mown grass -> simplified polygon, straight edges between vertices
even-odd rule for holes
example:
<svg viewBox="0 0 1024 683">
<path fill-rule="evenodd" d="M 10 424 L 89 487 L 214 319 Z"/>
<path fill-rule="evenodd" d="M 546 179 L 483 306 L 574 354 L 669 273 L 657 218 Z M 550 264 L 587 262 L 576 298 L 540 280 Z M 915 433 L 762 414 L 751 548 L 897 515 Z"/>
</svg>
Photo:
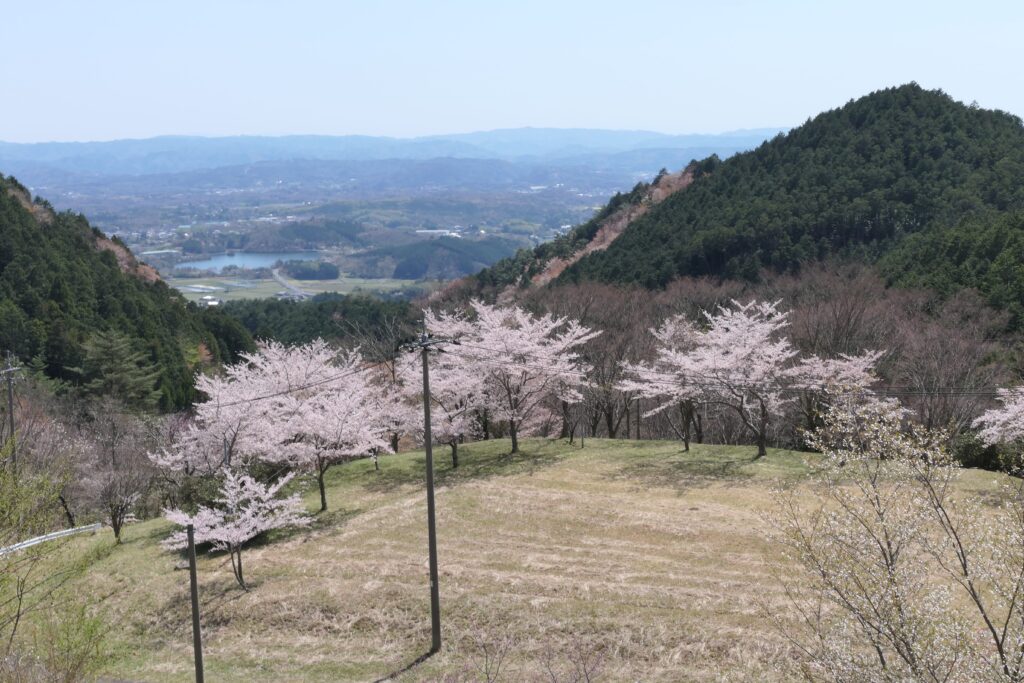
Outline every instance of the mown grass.
<svg viewBox="0 0 1024 683">
<path fill-rule="evenodd" d="M 778 678 L 779 660 L 787 656 L 785 644 L 765 624 L 758 610 L 780 598 L 766 563 L 775 555 L 764 539 L 762 513 L 770 503 L 770 488 L 781 480 L 799 481 L 807 472 L 807 454 L 775 450 L 755 462 L 752 447 L 696 446 L 684 454 L 678 443 L 586 440 L 584 449 L 561 441 L 531 439 L 511 458 L 507 441 L 478 442 L 460 447 L 460 468 L 452 471 L 447 449 L 435 449 L 441 594 L 445 641 L 443 651 L 399 676 L 402 681 L 479 680 L 482 646 L 509 643 L 506 681 L 539 680 L 546 665 L 567 668 L 575 656 L 600 658 L 603 681 L 759 680 Z M 226 556 L 203 555 L 199 563 L 208 681 L 371 681 L 402 670 L 430 645 L 423 452 L 411 452 L 382 458 L 379 473 L 368 460 L 337 466 L 328 473 L 330 511 L 318 515 L 311 529 L 275 534 L 244 552 L 250 593 L 235 587 Z M 90 598 L 109 625 L 107 676 L 119 680 L 189 681 L 192 662 L 187 572 L 174 569 L 181 558 L 157 545 L 170 530 L 168 522 L 154 520 L 127 528 L 123 545 L 113 548 L 107 536 L 77 543 L 93 562 L 74 582 L 75 591 Z M 304 494 L 311 513 L 319 506 L 314 486 Z"/>
</svg>

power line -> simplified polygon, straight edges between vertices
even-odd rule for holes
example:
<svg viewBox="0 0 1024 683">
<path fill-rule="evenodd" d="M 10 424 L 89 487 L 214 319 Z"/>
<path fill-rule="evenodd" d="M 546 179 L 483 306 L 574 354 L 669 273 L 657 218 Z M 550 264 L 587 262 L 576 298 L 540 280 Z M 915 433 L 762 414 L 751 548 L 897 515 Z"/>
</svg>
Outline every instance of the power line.
<svg viewBox="0 0 1024 683">
<path fill-rule="evenodd" d="M 913 385 L 897 385 L 891 384 L 886 386 L 884 390 L 890 392 L 909 393 L 932 396 L 938 393 L 986 396 L 994 396 L 999 391 L 1006 388 L 989 386 L 984 387 L 938 386 L 926 390 Z M 464 347 L 478 349 L 494 353 L 526 357 L 536 360 L 563 360 L 564 357 L 555 356 L 533 352 L 529 352 L 504 350 L 470 343 L 460 340 L 459 344 Z M 717 381 L 739 386 L 744 383 L 742 378 L 734 380 L 727 376 L 712 375 L 693 373 L 687 377 L 709 381 Z M 678 381 L 679 374 L 655 371 L 658 377 L 666 381 Z M 538 367 L 516 361 L 510 361 L 521 364 L 525 367 Z M 828 385 L 816 385 L 824 390 Z M 753 386 L 754 382 L 747 384 Z M 874 389 L 879 391 L 884 389 Z"/>
<path fill-rule="evenodd" d="M 891 393 L 916 394 L 932 396 L 938 393 L 966 395 L 993 396 L 1005 388 L 989 386 L 984 387 L 938 386 L 925 389 L 912 385 L 899 385 L 891 384 L 882 388 L 878 388 L 873 391 L 886 391 Z M 504 353 L 515 356 L 522 356 L 537 360 L 563 360 L 563 357 L 527 352 L 502 350 L 460 341 L 461 346 L 483 350 L 492 353 Z M 727 376 L 692 373 L 686 377 L 708 381 L 726 383 L 739 386 L 745 384 L 752 387 L 758 384 L 753 382 L 746 382 L 741 378 L 733 379 Z M 665 381 L 678 381 L 679 374 L 654 371 L 657 377 Z M 507 364 L 511 363 L 528 367 L 550 369 L 545 366 L 538 366 L 518 361 L 501 361 Z M 817 388 L 825 389 L 829 385 L 817 385 Z M 576 373 L 582 375 L 586 373 Z"/>
<path fill-rule="evenodd" d="M 695 389 L 711 387 L 717 388 L 764 389 L 787 393 L 804 393 L 810 391 L 825 391 L 832 387 L 827 384 L 806 384 L 788 387 L 775 384 L 769 381 L 759 382 L 725 376 L 690 374 L 682 377 L 683 381 L 694 379 Z M 956 397 L 965 396 L 994 398 L 999 395 L 1000 387 L 935 387 L 931 389 L 923 389 L 909 385 L 889 385 L 868 389 L 873 392 L 892 396 L 921 397 Z M 512 366 L 541 371 L 547 374 L 587 379 L 590 375 L 580 370 L 556 370 L 546 366 L 508 359 L 458 353 L 454 351 L 448 351 L 450 354 L 496 367 Z M 674 384 L 679 383 L 680 375 L 654 371 L 654 378 L 659 381 Z M 462 343 L 466 347 L 486 349 L 486 347 Z M 527 353 L 515 353 L 520 356 L 537 357 Z"/>
<path fill-rule="evenodd" d="M 462 347 L 488 352 L 488 356 L 459 352 L 450 348 L 444 352 L 458 357 L 496 367 L 515 367 L 542 372 L 546 374 L 582 380 L 590 379 L 588 373 L 580 370 L 555 369 L 548 365 L 508 359 L 504 354 L 538 360 L 564 360 L 564 357 L 526 352 L 511 352 L 458 340 L 444 340 Z M 776 392 L 798 394 L 813 391 L 826 391 L 831 387 L 827 384 L 822 384 L 785 387 L 768 381 L 760 382 L 726 376 L 699 374 L 682 375 L 660 371 L 652 371 L 654 380 L 670 384 L 693 381 L 694 389 L 769 389 Z M 910 385 L 889 385 L 870 388 L 873 393 L 894 397 L 949 398 L 960 397 L 997 398 L 1003 387 L 971 387 L 943 386 L 924 389 Z M 323 385 L 378 368 L 395 360 L 387 359 L 300 385 L 249 398 L 218 404 L 217 408 L 225 408 L 274 398 Z"/>
<path fill-rule="evenodd" d="M 381 361 L 370 365 L 361 367 L 306 384 L 299 385 L 263 395 L 245 399 L 241 399 L 226 403 L 218 403 L 217 408 L 225 408 L 258 401 L 266 400 L 326 384 L 348 377 L 380 367 L 390 361 Z"/>
</svg>

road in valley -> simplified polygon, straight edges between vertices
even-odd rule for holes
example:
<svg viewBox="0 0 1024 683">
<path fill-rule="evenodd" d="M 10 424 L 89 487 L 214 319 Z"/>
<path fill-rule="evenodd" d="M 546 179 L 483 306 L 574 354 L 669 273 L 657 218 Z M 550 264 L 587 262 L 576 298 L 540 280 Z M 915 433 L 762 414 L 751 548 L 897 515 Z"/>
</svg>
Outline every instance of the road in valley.
<svg viewBox="0 0 1024 683">
<path fill-rule="evenodd" d="M 271 272 L 274 279 L 285 288 L 292 295 L 299 298 L 308 298 L 312 296 L 312 293 L 301 289 L 293 285 L 284 279 L 284 278 L 280 273 L 280 268 L 273 268 Z"/>
</svg>

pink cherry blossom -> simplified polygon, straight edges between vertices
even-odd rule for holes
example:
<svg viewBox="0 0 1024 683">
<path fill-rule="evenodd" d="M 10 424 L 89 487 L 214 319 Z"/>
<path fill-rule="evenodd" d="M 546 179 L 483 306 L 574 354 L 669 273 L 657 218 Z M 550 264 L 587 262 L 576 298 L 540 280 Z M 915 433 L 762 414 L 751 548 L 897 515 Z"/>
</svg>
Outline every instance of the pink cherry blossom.
<svg viewBox="0 0 1024 683">
<path fill-rule="evenodd" d="M 235 576 L 241 588 L 246 589 L 242 565 L 242 549 L 244 544 L 268 530 L 309 525 L 309 519 L 297 494 L 279 499 L 276 494 L 294 477 L 290 473 L 272 485 L 264 485 L 243 472 L 228 469 L 224 472 L 220 495 L 214 502 L 214 507 L 201 506 L 193 516 L 179 510 L 164 510 L 165 518 L 182 527 L 192 523 L 196 544 L 210 543 L 213 550 L 229 551 Z M 187 545 L 187 532 L 181 528 L 162 543 L 167 549 L 181 549 Z"/>
</svg>

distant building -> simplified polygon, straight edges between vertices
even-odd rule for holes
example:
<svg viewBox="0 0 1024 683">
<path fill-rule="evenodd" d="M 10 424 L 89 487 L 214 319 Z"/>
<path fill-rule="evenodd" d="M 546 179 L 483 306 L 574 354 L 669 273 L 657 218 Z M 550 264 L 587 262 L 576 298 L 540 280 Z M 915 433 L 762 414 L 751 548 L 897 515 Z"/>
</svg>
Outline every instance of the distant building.
<svg viewBox="0 0 1024 683">
<path fill-rule="evenodd" d="M 454 230 L 442 229 L 418 229 L 414 233 L 423 235 L 439 237 L 443 236 L 454 237 L 461 237 L 460 232 Z"/>
</svg>

